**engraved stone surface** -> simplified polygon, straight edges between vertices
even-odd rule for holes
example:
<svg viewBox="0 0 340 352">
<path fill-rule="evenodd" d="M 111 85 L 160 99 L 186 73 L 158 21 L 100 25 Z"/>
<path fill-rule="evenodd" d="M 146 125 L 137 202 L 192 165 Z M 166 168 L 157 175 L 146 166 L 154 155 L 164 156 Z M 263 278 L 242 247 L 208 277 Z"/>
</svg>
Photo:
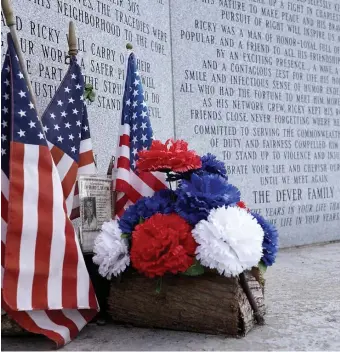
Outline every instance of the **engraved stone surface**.
<svg viewBox="0 0 340 352">
<path fill-rule="evenodd" d="M 339 232 L 340 112 L 340 6 L 339 0 L 315 1 L 310 0 L 294 1 L 256 0 L 249 1 L 183 0 L 172 0 L 171 5 L 171 19 L 175 113 L 175 134 L 177 138 L 186 138 L 192 147 L 202 153 L 210 151 L 226 162 L 231 182 L 239 187 L 244 199 L 251 209 L 258 211 L 279 227 L 281 245 L 285 246 L 339 239 Z"/>
<path fill-rule="evenodd" d="M 124 91 L 125 71 L 128 54 L 126 43 L 132 43 L 138 60 L 139 71 L 141 75 L 155 137 L 163 139 L 173 135 L 173 108 L 171 88 L 171 59 L 169 23 L 169 0 L 76 0 L 14 0 L 12 2 L 22 49 L 37 100 L 40 115 L 42 114 L 64 76 L 68 67 L 64 60 L 68 50 L 67 37 L 69 20 L 73 21 L 75 25 L 79 51 L 78 60 L 82 68 L 86 83 L 91 83 L 96 93 L 96 100 L 88 108 L 93 146 L 100 172 L 106 172 L 111 156 L 116 152 L 118 131 L 120 120 L 122 98 Z M 2 13 L 2 56 L 7 46 L 5 21 Z"/>
<path fill-rule="evenodd" d="M 171 21 L 173 64 L 175 123 L 175 134 L 177 138 L 186 138 L 192 147 L 202 153 L 210 151 L 226 162 L 231 182 L 238 186 L 248 206 L 276 224 L 280 232 L 281 246 L 285 246 L 339 239 L 339 190 L 340 154 L 339 150 L 340 134 L 340 4 L 338 0 L 315 1 L 311 0 L 290 1 L 270 0 L 172 0 L 171 5 Z"/>
<path fill-rule="evenodd" d="M 340 149 L 340 4 L 337 0 L 99 0 L 12 0 L 18 31 L 27 67 L 38 102 L 40 115 L 48 104 L 67 69 L 66 63 L 68 22 L 74 20 L 80 50 L 78 56 L 87 83 L 93 84 L 97 100 L 88 107 L 94 147 L 100 172 L 105 174 L 111 156 L 116 151 L 127 56 L 126 43 L 132 42 L 137 57 L 156 138 L 163 140 L 173 136 L 188 140 L 191 147 L 201 153 L 212 152 L 226 163 L 231 182 L 240 188 L 244 200 L 250 208 L 261 213 L 279 227 L 281 247 L 340 239 L 340 200 L 339 195 Z M 7 29 L 2 15 L 2 49 L 5 54 Z"/>
</svg>

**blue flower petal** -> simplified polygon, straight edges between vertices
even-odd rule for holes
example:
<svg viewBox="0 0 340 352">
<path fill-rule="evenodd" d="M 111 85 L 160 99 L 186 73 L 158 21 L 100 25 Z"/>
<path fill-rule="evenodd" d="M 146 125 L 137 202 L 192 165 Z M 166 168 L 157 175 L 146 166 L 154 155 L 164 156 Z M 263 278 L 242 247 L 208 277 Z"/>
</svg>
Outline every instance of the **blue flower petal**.
<svg viewBox="0 0 340 352">
<path fill-rule="evenodd" d="M 278 250 L 278 234 L 277 230 L 274 225 L 266 220 L 260 215 L 256 213 L 252 213 L 252 214 L 262 228 L 264 232 L 264 238 L 262 246 L 263 246 L 263 256 L 261 259 L 266 266 L 270 266 L 274 264 L 275 260 Z"/>
<path fill-rule="evenodd" d="M 224 205 L 227 206 L 233 203 L 240 201 L 240 191 L 234 186 L 227 183 L 225 179 L 218 175 L 214 174 L 208 174 L 198 175 L 194 173 L 191 177 L 190 181 L 186 180 L 181 180 L 179 187 L 176 191 L 177 199 L 175 206 L 176 212 L 192 225 L 194 226 L 200 221 L 207 218 L 211 209 L 219 207 Z"/>
<path fill-rule="evenodd" d="M 174 212 L 174 204 L 176 196 L 174 191 L 167 189 L 155 193 L 152 197 L 144 197 L 138 200 L 137 202 L 126 209 L 119 221 L 119 227 L 123 233 L 132 233 L 135 227 L 139 222 L 141 218 L 146 219 L 152 216 L 157 213 L 168 214 Z"/>
</svg>

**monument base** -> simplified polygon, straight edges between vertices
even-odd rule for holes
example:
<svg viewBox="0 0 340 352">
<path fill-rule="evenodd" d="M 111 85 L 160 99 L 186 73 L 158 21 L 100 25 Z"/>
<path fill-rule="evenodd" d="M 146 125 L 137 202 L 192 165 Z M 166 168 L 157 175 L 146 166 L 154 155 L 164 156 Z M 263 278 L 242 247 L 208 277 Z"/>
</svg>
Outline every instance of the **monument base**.
<svg viewBox="0 0 340 352">
<path fill-rule="evenodd" d="M 125 323 L 141 327 L 152 328 L 159 328 L 231 336 L 245 336 L 256 324 L 251 306 L 237 278 L 226 278 L 210 271 L 202 276 L 195 277 L 181 276 L 169 276 L 163 277 L 161 285 L 158 279 L 151 279 L 135 274 L 124 275 L 121 281 L 113 281 L 108 300 L 108 310 L 111 317 L 115 322 Z M 265 315 L 264 294 L 264 286 L 258 270 L 254 268 L 251 272 L 246 273 L 247 282 L 257 304 L 261 315 Z"/>
</svg>

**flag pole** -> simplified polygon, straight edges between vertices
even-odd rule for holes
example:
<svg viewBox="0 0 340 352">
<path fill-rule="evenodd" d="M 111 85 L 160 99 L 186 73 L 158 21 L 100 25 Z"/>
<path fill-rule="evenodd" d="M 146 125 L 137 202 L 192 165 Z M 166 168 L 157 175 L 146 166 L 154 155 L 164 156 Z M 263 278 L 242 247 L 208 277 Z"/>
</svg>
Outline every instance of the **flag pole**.
<svg viewBox="0 0 340 352">
<path fill-rule="evenodd" d="M 6 23 L 9 28 L 18 57 L 19 62 L 21 70 L 24 76 L 29 92 L 31 96 L 32 102 L 38 113 L 36 100 L 33 91 L 30 79 L 29 78 L 27 70 L 22 53 L 17 34 L 15 25 L 15 21 L 13 13 L 12 6 L 9 0 L 1 0 L 1 4 L 2 8 L 6 21 Z"/>
<path fill-rule="evenodd" d="M 70 57 L 75 56 L 76 56 L 78 52 L 76 35 L 75 31 L 75 27 L 73 21 L 70 21 L 69 24 L 69 28 L 68 43 L 69 49 L 68 53 Z"/>
</svg>

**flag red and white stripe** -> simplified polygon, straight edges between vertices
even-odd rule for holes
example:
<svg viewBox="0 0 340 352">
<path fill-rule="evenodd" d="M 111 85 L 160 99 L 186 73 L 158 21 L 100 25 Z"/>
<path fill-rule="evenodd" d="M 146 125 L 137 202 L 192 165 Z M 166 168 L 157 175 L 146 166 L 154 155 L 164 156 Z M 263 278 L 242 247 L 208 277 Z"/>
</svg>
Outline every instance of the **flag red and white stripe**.
<svg viewBox="0 0 340 352">
<path fill-rule="evenodd" d="M 17 171 L 10 187 L 8 178 L 2 173 L 1 211 L 2 257 L 2 298 L 2 308 L 25 329 L 38 334 L 43 334 L 56 342 L 58 346 L 62 346 L 76 337 L 79 332 L 94 316 L 97 312 L 98 307 L 96 299 L 72 224 L 65 213 L 60 180 L 56 169 L 50 157 L 46 146 L 26 145 L 19 143 L 13 142 L 11 153 L 17 156 L 16 160 L 12 165 L 12 169 Z M 41 177 L 42 173 L 38 166 L 46 168 L 48 164 L 50 168 L 49 177 Z M 45 198 L 45 194 L 39 188 L 53 189 L 53 200 L 49 197 Z M 12 208 L 17 210 L 11 212 L 17 216 L 8 218 Z M 11 193 L 11 201 L 9 204 L 9 193 Z"/>
<path fill-rule="evenodd" d="M 133 204 L 142 197 L 152 196 L 155 192 L 166 188 L 165 180 L 163 174 L 159 173 L 144 172 L 136 173 L 130 166 L 130 124 L 124 124 L 121 129 L 119 139 L 118 156 L 116 168 L 117 169 L 114 188 L 117 192 L 117 197 L 115 205 L 115 213 L 117 217 L 120 217 L 124 211 L 129 205 Z"/>
<path fill-rule="evenodd" d="M 53 160 L 57 168 L 62 184 L 63 191 L 66 202 L 67 212 L 71 219 L 77 219 L 80 215 L 79 192 L 77 178 L 82 175 L 87 175 L 96 174 L 97 170 L 94 162 L 91 137 L 80 142 L 79 160 L 77 164 L 70 156 L 57 146 L 56 146 L 49 142 L 48 143 Z"/>
<path fill-rule="evenodd" d="M 2 258 L 2 309 L 26 330 L 49 337 L 61 346 L 73 339 L 86 324 L 97 314 L 98 304 L 72 223 L 68 216 L 59 173 L 54 163 L 39 120 L 21 71 L 11 36 L 8 35 L 8 50 L 1 75 L 1 88 L 4 93 L 2 97 L 1 123 L 3 128 L 1 143 L 1 181 L 2 187 L 1 196 L 2 240 L 1 244 Z"/>
</svg>

